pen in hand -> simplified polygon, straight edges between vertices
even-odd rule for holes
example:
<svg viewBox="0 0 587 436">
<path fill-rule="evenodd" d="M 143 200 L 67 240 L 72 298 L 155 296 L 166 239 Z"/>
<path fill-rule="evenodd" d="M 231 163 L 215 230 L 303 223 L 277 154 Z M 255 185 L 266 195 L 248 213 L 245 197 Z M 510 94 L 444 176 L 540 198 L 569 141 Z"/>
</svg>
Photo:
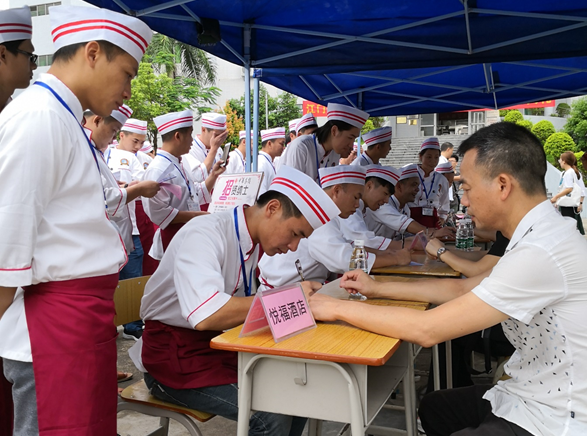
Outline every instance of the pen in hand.
<svg viewBox="0 0 587 436">
<path fill-rule="evenodd" d="M 298 258 L 295 262 L 295 265 L 298 273 L 301 279 L 301 281 L 305 281 L 305 280 L 304 276 L 303 271 L 300 260 Z"/>
</svg>

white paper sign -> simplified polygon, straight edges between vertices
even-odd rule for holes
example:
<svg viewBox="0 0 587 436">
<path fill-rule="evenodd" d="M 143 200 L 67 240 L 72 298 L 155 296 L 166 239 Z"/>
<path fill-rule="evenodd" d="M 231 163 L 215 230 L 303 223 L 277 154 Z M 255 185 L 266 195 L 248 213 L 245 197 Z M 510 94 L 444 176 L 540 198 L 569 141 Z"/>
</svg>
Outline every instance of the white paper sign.
<svg viewBox="0 0 587 436">
<path fill-rule="evenodd" d="M 251 206 L 255 204 L 263 176 L 262 172 L 256 173 L 248 173 L 224 175 L 219 176 L 214 187 L 212 196 L 212 200 L 207 211 L 211 213 L 226 211 L 238 206 L 246 204 Z"/>
</svg>

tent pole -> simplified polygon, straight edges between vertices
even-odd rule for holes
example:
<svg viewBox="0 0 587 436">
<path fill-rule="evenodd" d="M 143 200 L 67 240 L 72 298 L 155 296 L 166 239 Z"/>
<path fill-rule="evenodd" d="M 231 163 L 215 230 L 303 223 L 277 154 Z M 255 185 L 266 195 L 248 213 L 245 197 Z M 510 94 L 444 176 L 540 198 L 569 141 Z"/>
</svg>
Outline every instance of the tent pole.
<svg viewBox="0 0 587 436">
<path fill-rule="evenodd" d="M 258 142 L 257 138 L 259 137 L 259 77 L 254 77 L 254 114 L 253 121 L 253 135 L 252 162 L 252 172 L 256 172 L 258 168 Z"/>
<path fill-rule="evenodd" d="M 245 172 L 251 172 L 251 152 L 252 148 L 251 139 L 251 110 L 250 75 L 250 50 L 251 30 L 250 25 L 245 25 L 243 30 L 245 62 L 244 66 L 245 72 L 245 123 L 246 145 L 247 150 L 246 157 L 246 163 Z"/>
</svg>

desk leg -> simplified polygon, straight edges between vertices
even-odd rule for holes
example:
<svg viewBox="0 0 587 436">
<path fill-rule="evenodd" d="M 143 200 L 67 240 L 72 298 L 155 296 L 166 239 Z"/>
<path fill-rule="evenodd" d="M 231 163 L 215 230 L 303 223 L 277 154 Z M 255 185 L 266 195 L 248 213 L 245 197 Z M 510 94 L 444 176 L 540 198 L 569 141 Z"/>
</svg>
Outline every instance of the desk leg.
<svg viewBox="0 0 587 436">
<path fill-rule="evenodd" d="M 452 364 L 452 344 L 451 340 L 447 340 L 445 343 L 446 357 L 446 379 L 447 389 L 452 389 L 453 385 Z"/>
<path fill-rule="evenodd" d="M 407 344 L 408 348 L 406 355 L 407 357 L 407 368 L 403 380 L 406 427 L 407 436 L 414 436 L 416 427 L 416 395 L 415 382 L 414 359 L 414 348 L 413 344 Z"/>
<path fill-rule="evenodd" d="M 309 419 L 308 422 L 308 436 L 320 436 L 322 433 L 322 425 L 323 421 L 322 420 L 314 419 Z"/>
<path fill-rule="evenodd" d="M 439 354 L 438 345 L 434 345 L 432 349 L 433 368 L 434 384 L 434 389 L 435 391 L 440 390 L 440 381 L 439 358 Z"/>
<path fill-rule="evenodd" d="M 248 436 L 249 430 L 249 425 L 251 410 L 252 380 L 252 376 L 254 365 L 248 366 L 242 371 L 239 383 L 238 402 L 237 436 Z"/>
</svg>

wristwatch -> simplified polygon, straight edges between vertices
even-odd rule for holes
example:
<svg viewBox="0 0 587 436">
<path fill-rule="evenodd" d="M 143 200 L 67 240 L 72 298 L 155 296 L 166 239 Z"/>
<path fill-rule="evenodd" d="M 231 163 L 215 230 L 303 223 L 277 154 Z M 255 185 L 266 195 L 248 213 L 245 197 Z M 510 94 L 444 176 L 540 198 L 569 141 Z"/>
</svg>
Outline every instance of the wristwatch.
<svg viewBox="0 0 587 436">
<path fill-rule="evenodd" d="M 447 251 L 445 247 L 442 247 L 438 249 L 437 254 L 437 259 L 441 261 L 441 255 L 445 253 Z"/>
</svg>

